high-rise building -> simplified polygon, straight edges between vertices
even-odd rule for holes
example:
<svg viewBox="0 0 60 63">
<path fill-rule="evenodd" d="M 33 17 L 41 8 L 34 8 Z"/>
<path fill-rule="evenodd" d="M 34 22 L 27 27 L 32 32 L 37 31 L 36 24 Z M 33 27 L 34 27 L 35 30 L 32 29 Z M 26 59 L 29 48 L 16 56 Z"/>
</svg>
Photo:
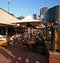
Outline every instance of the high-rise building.
<svg viewBox="0 0 60 63">
<path fill-rule="evenodd" d="M 45 19 L 46 13 L 48 10 L 48 8 L 46 7 L 44 7 L 40 9 L 40 18 L 44 23 Z"/>
<path fill-rule="evenodd" d="M 36 13 L 33 14 L 33 15 L 34 20 L 35 19 L 37 18 Z"/>
<path fill-rule="evenodd" d="M 48 10 L 46 14 L 46 18 L 47 22 L 53 22 L 55 24 L 60 24 L 60 5 L 56 6 L 55 6 L 49 9 Z"/>
<path fill-rule="evenodd" d="M 40 9 L 40 15 L 46 16 L 45 15 L 48 9 L 47 7 L 44 7 Z"/>
</svg>

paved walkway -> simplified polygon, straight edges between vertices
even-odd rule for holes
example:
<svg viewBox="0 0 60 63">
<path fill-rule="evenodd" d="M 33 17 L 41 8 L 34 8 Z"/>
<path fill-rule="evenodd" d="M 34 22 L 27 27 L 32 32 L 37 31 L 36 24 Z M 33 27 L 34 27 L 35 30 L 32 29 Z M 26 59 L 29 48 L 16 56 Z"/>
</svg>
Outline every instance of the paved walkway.
<svg viewBox="0 0 60 63">
<path fill-rule="evenodd" d="M 0 63 L 48 63 L 47 57 L 44 55 L 39 54 L 41 53 L 29 52 L 25 46 L 17 45 L 11 45 L 7 47 L 4 47 L 0 46 Z"/>
</svg>

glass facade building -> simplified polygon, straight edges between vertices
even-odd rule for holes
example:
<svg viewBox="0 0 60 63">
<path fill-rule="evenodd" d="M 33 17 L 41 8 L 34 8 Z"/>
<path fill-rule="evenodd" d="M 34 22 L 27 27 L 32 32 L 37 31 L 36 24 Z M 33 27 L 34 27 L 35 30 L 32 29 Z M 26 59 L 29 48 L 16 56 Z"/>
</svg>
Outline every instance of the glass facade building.
<svg viewBox="0 0 60 63">
<path fill-rule="evenodd" d="M 56 24 L 60 24 L 60 5 L 56 6 L 55 6 L 49 9 L 48 10 L 46 14 L 46 20 L 47 22 L 51 22 L 55 24 L 58 23 Z"/>
</svg>

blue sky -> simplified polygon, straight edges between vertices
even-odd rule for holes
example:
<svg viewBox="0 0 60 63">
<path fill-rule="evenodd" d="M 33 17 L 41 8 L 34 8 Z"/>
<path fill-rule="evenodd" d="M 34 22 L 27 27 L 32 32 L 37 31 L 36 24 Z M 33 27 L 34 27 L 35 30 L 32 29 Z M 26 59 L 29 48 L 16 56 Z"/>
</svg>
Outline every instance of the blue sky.
<svg viewBox="0 0 60 63">
<path fill-rule="evenodd" d="M 40 8 L 45 7 L 51 8 L 52 7 L 58 5 L 60 5 L 60 0 L 10 0 L 10 13 L 13 13 L 16 17 L 23 16 L 21 15 L 25 16 L 29 15 L 33 15 L 33 13 L 36 13 L 38 16 L 40 13 Z M 8 11 L 8 0 L 0 0 L 0 8 L 2 8 L 7 11 Z"/>
</svg>

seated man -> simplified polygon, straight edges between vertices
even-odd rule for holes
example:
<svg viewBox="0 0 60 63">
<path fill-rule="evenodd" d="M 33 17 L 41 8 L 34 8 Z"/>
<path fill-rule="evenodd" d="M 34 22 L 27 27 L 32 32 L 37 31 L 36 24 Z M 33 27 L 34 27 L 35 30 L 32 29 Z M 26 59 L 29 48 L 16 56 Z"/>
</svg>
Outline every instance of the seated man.
<svg viewBox="0 0 60 63">
<path fill-rule="evenodd" d="M 36 48 L 37 52 L 39 50 L 39 52 L 41 52 L 43 54 L 47 53 L 46 52 L 46 46 L 43 38 L 43 34 L 40 32 L 39 31 L 36 37 Z M 39 49 L 38 49 L 38 48 L 39 48 Z"/>
</svg>

